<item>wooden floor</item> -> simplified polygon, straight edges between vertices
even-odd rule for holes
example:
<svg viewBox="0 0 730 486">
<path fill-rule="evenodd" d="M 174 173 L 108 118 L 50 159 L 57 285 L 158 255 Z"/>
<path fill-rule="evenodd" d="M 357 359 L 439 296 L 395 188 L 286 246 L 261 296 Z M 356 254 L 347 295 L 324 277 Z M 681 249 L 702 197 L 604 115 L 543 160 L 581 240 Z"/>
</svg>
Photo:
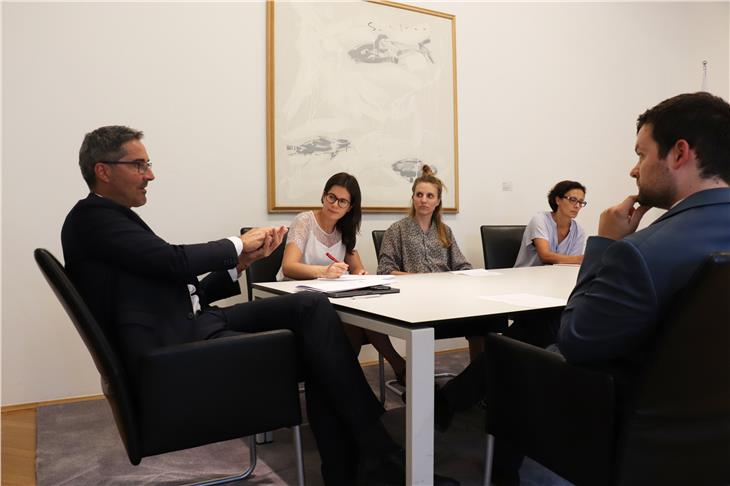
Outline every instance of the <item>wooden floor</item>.
<svg viewBox="0 0 730 486">
<path fill-rule="evenodd" d="M 36 486 L 35 469 L 36 439 L 36 409 L 31 409 L 3 412 L 1 418 L 2 424 L 1 457 L 1 485 L 6 486 Z"/>
</svg>

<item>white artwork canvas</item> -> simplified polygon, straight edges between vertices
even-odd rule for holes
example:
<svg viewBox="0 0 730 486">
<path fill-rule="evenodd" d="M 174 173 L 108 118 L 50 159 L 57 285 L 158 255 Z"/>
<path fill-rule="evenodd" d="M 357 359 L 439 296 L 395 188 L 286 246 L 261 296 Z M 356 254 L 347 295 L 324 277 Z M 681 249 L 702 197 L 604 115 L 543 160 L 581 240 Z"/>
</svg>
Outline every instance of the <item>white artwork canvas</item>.
<svg viewBox="0 0 730 486">
<path fill-rule="evenodd" d="M 456 109 L 455 18 L 451 15 L 389 2 L 330 2 L 322 3 L 277 1 L 268 3 L 268 163 L 270 211 L 297 211 L 318 206 L 325 181 L 336 172 L 348 172 L 356 176 L 361 187 L 364 211 L 401 211 L 410 206 L 411 186 L 424 163 L 433 167 L 447 189 L 442 198 L 444 211 L 458 211 L 458 162 Z"/>
</svg>

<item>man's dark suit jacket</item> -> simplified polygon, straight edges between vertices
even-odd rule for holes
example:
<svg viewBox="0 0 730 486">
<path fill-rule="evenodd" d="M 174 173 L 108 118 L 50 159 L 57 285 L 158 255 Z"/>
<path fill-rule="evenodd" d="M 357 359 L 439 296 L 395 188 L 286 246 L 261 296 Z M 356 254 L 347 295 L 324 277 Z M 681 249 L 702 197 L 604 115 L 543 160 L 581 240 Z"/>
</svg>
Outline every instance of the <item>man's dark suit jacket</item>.
<svg viewBox="0 0 730 486">
<path fill-rule="evenodd" d="M 62 229 L 62 243 L 66 269 L 99 323 L 107 329 L 107 335 L 116 335 L 118 348 L 129 367 L 135 368 L 138 357 L 152 348 L 204 339 L 224 328 L 222 322 L 203 325 L 195 319 L 187 284 L 195 284 L 202 308 L 206 308 L 211 302 L 240 293 L 240 285 L 232 280 L 227 270 L 237 265 L 237 254 L 234 243 L 226 239 L 193 245 L 173 245 L 159 238 L 135 212 L 106 198 L 91 193 L 86 199 L 80 200 L 68 214 Z M 213 272 L 201 281 L 196 277 L 207 272 Z"/>
<path fill-rule="evenodd" d="M 576 285 L 562 314 L 557 343 L 561 353 L 571 362 L 611 362 L 629 375 L 642 364 L 646 347 L 651 341 L 650 337 L 671 307 L 671 303 L 710 253 L 730 250 L 730 188 L 720 188 L 698 192 L 684 199 L 646 228 L 617 241 L 599 237 L 589 238 Z"/>
</svg>

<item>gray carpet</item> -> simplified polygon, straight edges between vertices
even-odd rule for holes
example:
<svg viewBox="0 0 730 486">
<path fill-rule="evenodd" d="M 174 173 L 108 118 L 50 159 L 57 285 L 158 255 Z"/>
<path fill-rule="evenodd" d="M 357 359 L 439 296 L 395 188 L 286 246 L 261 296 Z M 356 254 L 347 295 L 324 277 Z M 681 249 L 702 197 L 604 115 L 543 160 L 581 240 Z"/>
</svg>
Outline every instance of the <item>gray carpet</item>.
<svg viewBox="0 0 730 486">
<path fill-rule="evenodd" d="M 37 428 L 37 482 L 39 486 L 54 485 L 177 485 L 238 473 L 248 465 L 248 443 L 240 439 L 143 459 L 139 466 L 132 466 L 129 462 L 118 434 L 108 404 L 102 400 L 42 407 L 38 409 Z M 458 416 L 446 434 L 436 434 L 436 470 L 441 474 L 459 479 L 464 486 L 481 485 L 484 445 L 482 411 L 476 407 L 473 411 Z M 257 446 L 258 464 L 253 478 L 241 484 L 264 485 L 279 485 L 294 484 L 296 476 L 292 432 L 288 429 L 274 431 L 274 443 Z M 309 486 L 323 485 L 319 470 L 319 458 L 310 429 L 306 425 L 301 428 L 304 448 L 306 481 Z M 521 472 L 522 484 L 528 486 L 570 486 L 566 482 L 527 458 Z M 464 368 L 468 358 L 465 352 L 439 354 L 436 359 L 436 370 L 457 372 Z M 390 430 L 403 428 L 403 414 L 394 409 L 403 406 L 399 398 L 389 391 L 386 408 L 393 410 L 387 418 Z M 371 385 L 377 384 L 377 366 L 367 366 L 364 371 Z M 386 378 L 392 378 L 392 371 L 387 366 Z"/>
</svg>

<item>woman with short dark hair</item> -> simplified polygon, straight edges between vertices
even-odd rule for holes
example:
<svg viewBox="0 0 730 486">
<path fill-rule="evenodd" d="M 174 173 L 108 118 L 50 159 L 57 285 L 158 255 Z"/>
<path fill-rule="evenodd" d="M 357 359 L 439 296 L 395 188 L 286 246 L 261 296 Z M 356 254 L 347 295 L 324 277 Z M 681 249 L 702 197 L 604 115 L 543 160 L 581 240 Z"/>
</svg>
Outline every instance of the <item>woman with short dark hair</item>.
<svg viewBox="0 0 730 486">
<path fill-rule="evenodd" d="M 536 266 L 561 263 L 566 264 L 580 264 L 583 259 L 586 236 L 584 230 L 575 222 L 575 218 L 581 209 L 588 204 L 585 200 L 586 188 L 580 182 L 566 180 L 557 183 L 549 192 L 547 198 L 551 211 L 539 213 L 531 219 L 525 230 L 519 252 L 514 267 Z"/>
</svg>

